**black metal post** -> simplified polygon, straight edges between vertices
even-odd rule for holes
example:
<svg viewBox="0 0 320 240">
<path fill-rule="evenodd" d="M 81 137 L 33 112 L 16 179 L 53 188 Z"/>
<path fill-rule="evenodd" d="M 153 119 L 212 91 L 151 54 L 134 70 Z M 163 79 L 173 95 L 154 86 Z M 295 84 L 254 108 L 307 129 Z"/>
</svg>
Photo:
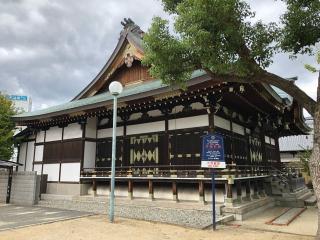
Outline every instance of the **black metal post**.
<svg viewBox="0 0 320 240">
<path fill-rule="evenodd" d="M 215 211 L 216 213 L 215 206 L 215 174 L 213 168 L 212 171 L 212 215 L 213 219 L 212 217 L 213 221 L 213 230 L 216 230 L 216 215 Z"/>
</svg>

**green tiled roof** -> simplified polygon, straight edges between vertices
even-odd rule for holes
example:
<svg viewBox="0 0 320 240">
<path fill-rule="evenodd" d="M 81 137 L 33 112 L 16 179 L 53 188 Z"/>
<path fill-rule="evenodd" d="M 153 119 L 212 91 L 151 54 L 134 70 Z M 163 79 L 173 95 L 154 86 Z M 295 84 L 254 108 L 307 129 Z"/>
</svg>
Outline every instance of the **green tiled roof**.
<svg viewBox="0 0 320 240">
<path fill-rule="evenodd" d="M 105 92 L 94 96 L 82 99 L 76 100 L 62 104 L 44 109 L 31 112 L 27 112 L 13 116 L 14 119 L 29 118 L 34 118 L 38 116 L 42 116 L 55 113 L 59 114 L 61 112 L 68 110 L 71 112 L 74 110 L 74 112 L 83 107 L 88 107 L 93 106 L 98 104 L 102 104 L 112 100 L 113 96 L 109 92 Z M 152 81 L 144 82 L 141 84 L 133 85 L 125 87 L 124 90 L 119 97 L 120 99 L 125 97 L 132 96 L 137 94 L 146 93 L 150 91 L 160 89 L 168 86 L 164 84 L 163 85 L 161 80 L 154 80 Z M 275 97 L 280 98 L 280 99 L 284 97 L 278 89 L 270 86 L 266 89 L 273 90 Z M 201 70 L 197 70 L 193 72 L 191 79 L 199 77 L 205 75 L 205 72 Z"/>
<path fill-rule="evenodd" d="M 54 113 L 62 112 L 62 111 L 75 109 L 86 106 L 93 105 L 106 102 L 112 100 L 113 96 L 108 92 L 102 93 L 94 96 L 78 100 L 73 101 L 44 109 L 31 112 L 27 112 L 20 114 L 14 116 L 13 118 L 23 118 L 39 116 Z M 146 92 L 166 87 L 166 85 L 162 84 L 161 80 L 152 80 L 154 81 L 145 82 L 141 84 L 134 85 L 125 87 L 124 90 L 119 97 L 121 100 L 121 98 Z M 205 72 L 200 70 L 196 70 L 192 75 L 192 79 L 193 78 L 199 77 L 205 74 Z"/>
</svg>

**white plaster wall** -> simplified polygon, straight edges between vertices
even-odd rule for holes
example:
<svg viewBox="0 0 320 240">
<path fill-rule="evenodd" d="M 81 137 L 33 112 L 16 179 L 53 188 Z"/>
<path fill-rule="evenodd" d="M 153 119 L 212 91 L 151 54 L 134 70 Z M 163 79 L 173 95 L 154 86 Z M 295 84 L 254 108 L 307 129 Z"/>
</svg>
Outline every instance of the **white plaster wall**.
<svg viewBox="0 0 320 240">
<path fill-rule="evenodd" d="M 233 132 L 234 132 L 241 135 L 245 135 L 245 128 L 242 126 L 238 124 L 234 123 L 232 123 L 232 128 Z"/>
<path fill-rule="evenodd" d="M 179 106 L 175 106 L 172 110 L 172 112 L 173 114 L 178 113 L 182 111 L 184 107 L 183 105 L 177 105 Z"/>
<path fill-rule="evenodd" d="M 130 125 L 127 126 L 127 135 L 139 134 L 143 133 L 156 132 L 165 131 L 165 121 L 158 121 L 156 122 L 146 123 L 142 124 Z"/>
<path fill-rule="evenodd" d="M 86 168 L 94 168 L 95 166 L 96 148 L 96 143 L 94 142 L 90 142 L 86 141 L 85 144 L 84 154 L 84 158 L 83 167 Z"/>
<path fill-rule="evenodd" d="M 46 142 L 60 140 L 62 139 L 62 128 L 57 127 L 53 127 L 48 130 L 47 129 L 46 136 Z"/>
<path fill-rule="evenodd" d="M 77 182 L 79 181 L 80 175 L 80 163 L 65 163 L 61 164 L 61 174 L 60 181 Z"/>
<path fill-rule="evenodd" d="M 214 125 L 220 128 L 225 129 L 230 131 L 230 121 L 216 115 L 214 115 Z"/>
<path fill-rule="evenodd" d="M 34 156 L 34 143 L 36 142 L 29 142 L 28 144 L 27 153 L 26 166 L 26 171 L 32 171 L 33 160 Z"/>
<path fill-rule="evenodd" d="M 37 173 L 37 175 L 41 175 L 42 168 L 42 164 L 35 164 L 34 167 L 34 171 L 38 172 Z"/>
<path fill-rule="evenodd" d="M 39 133 L 38 131 L 36 138 L 36 142 L 39 143 L 44 142 L 45 131 L 40 131 Z"/>
<path fill-rule="evenodd" d="M 60 164 L 44 164 L 43 167 L 43 174 L 48 174 L 48 181 L 58 181 L 59 179 L 59 170 Z"/>
<path fill-rule="evenodd" d="M 198 187 L 195 185 L 191 187 L 186 184 L 178 184 L 178 196 L 179 200 L 184 201 L 190 200 L 193 201 L 199 201 Z M 172 188 L 171 186 L 162 186 L 154 185 L 154 199 L 164 199 L 171 200 L 173 199 Z M 133 183 L 133 197 L 138 198 L 149 198 L 147 182 L 144 187 L 143 185 L 138 186 Z M 120 186 L 116 184 L 115 189 L 115 195 L 118 197 L 128 197 L 128 187 L 125 185 L 120 185 Z M 110 188 L 108 182 L 103 184 L 97 184 L 97 195 L 110 195 Z M 215 194 L 216 202 L 223 203 L 225 198 L 224 193 L 224 187 L 220 186 L 216 188 Z M 212 202 L 212 193 L 210 184 L 205 184 L 205 200 L 208 202 Z M 93 194 L 92 187 L 90 187 L 87 194 Z"/>
<path fill-rule="evenodd" d="M 275 145 L 275 139 L 274 138 L 270 138 L 270 141 L 271 145 Z"/>
<path fill-rule="evenodd" d="M 112 128 L 108 128 L 106 129 L 102 129 L 98 130 L 97 137 L 98 138 L 105 138 L 112 137 Z M 123 136 L 123 127 L 117 127 L 116 131 L 116 135 L 119 136 Z"/>
<path fill-rule="evenodd" d="M 184 184 L 183 185 L 178 183 L 177 187 L 178 189 L 178 199 L 181 200 L 194 201 L 198 201 L 199 199 L 199 194 L 197 186 L 193 187 L 189 187 Z"/>
<path fill-rule="evenodd" d="M 203 104 L 199 102 L 196 102 L 191 104 L 192 109 L 201 110 L 199 109 L 204 109 L 204 108 Z"/>
<path fill-rule="evenodd" d="M 145 183 L 145 186 L 141 186 L 139 185 L 137 186 L 133 185 L 133 197 L 140 198 L 147 198 L 149 197 L 149 193 L 147 183 Z"/>
<path fill-rule="evenodd" d="M 172 188 L 168 186 L 154 186 L 154 198 L 159 199 L 167 199 L 171 200 L 173 199 Z"/>
<path fill-rule="evenodd" d="M 26 154 L 27 146 L 27 142 L 23 142 L 25 143 L 21 143 L 20 148 L 19 159 L 19 163 L 23 164 L 23 166 L 19 166 L 18 169 L 18 171 L 24 171 L 25 166 Z"/>
<path fill-rule="evenodd" d="M 110 190 L 109 183 L 106 183 L 102 185 L 98 185 L 96 191 L 97 195 L 104 195 L 108 196 L 110 194 Z M 90 192 L 90 191 L 91 190 L 87 191 Z"/>
<path fill-rule="evenodd" d="M 127 197 L 128 195 L 128 187 L 124 185 L 117 185 L 116 183 L 115 190 L 115 196 L 122 197 Z M 106 192 L 109 196 L 110 191 L 108 194 L 107 192 Z"/>
<path fill-rule="evenodd" d="M 130 115 L 130 120 L 135 120 L 139 119 L 142 115 L 142 113 L 134 113 Z"/>
<path fill-rule="evenodd" d="M 43 158 L 44 145 L 37 145 L 39 146 L 35 146 L 35 157 L 34 161 L 36 162 L 40 162 L 44 159 Z"/>
<path fill-rule="evenodd" d="M 162 114 L 160 110 L 156 109 L 156 110 L 149 111 L 148 114 L 148 115 L 152 117 L 161 116 Z"/>
<path fill-rule="evenodd" d="M 64 133 L 63 138 L 66 139 L 81 138 L 82 136 L 82 132 L 81 125 L 77 123 L 74 123 L 70 124 L 66 127 L 64 129 Z"/>
<path fill-rule="evenodd" d="M 97 120 L 95 116 L 94 118 L 92 118 L 88 119 L 86 126 L 86 134 L 85 136 L 89 138 L 96 138 L 96 132 Z"/>
<path fill-rule="evenodd" d="M 225 191 L 223 187 L 219 187 L 217 188 L 216 186 L 215 193 L 215 198 L 216 202 L 223 203 L 224 203 L 225 195 L 224 196 L 224 191 Z M 210 184 L 206 185 L 205 186 L 205 201 L 210 202 L 212 202 L 212 190 Z"/>
<path fill-rule="evenodd" d="M 271 144 L 270 143 L 270 137 L 266 136 L 265 137 L 265 143 Z"/>
<path fill-rule="evenodd" d="M 169 120 L 169 130 L 181 129 L 199 127 L 208 126 L 209 124 L 209 122 L 208 115 L 201 115 L 197 116 L 183 118 L 173 119 Z"/>
</svg>

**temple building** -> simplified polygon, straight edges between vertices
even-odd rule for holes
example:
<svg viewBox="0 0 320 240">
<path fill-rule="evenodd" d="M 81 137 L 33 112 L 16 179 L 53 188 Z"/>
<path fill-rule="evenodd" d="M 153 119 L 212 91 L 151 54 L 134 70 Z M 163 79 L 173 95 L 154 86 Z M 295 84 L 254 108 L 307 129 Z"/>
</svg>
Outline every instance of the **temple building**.
<svg viewBox="0 0 320 240">
<path fill-rule="evenodd" d="M 100 72 L 73 100 L 64 104 L 14 116 L 14 121 L 19 125 L 28 127 L 15 138 L 19 141 L 19 151 L 18 162 L 24 166 L 18 166 L 18 171 L 35 171 L 40 175 L 47 175 L 46 193 L 51 194 L 87 195 L 108 195 L 111 170 L 112 112 L 113 97 L 108 91 L 108 86 L 113 81 L 120 81 L 125 88 L 118 100 L 116 172 L 116 196 L 139 198 L 210 201 L 211 197 L 210 183 L 211 179 L 210 170 L 201 168 L 201 137 L 210 132 L 220 133 L 224 139 L 226 169 L 216 170 L 218 202 L 232 203 L 261 197 L 268 193 L 264 180 L 270 176 L 270 169 L 276 168 L 280 165 L 279 137 L 293 135 L 306 134 L 308 129 L 304 121 L 301 106 L 292 99 L 282 98 L 272 86 L 260 83 L 245 84 L 224 82 L 224 79 L 213 79 L 201 70 L 195 70 L 185 90 L 164 84 L 150 75 L 147 67 L 140 64 L 144 54 L 142 41 L 144 33 L 132 20 L 127 19 L 122 23 L 123 27 L 116 48 Z"/>
</svg>

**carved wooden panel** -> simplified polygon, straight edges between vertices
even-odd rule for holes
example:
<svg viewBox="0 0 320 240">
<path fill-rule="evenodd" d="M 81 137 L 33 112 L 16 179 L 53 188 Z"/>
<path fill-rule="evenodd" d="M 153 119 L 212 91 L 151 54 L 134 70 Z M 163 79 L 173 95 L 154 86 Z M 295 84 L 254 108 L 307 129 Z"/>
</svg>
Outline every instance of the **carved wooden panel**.
<svg viewBox="0 0 320 240">
<path fill-rule="evenodd" d="M 130 165 L 136 165 L 140 166 L 155 165 L 159 163 L 159 135 L 157 134 L 149 134 L 147 135 L 142 135 L 134 136 L 130 137 Z"/>
<path fill-rule="evenodd" d="M 251 164 L 257 164 L 261 163 L 263 159 L 262 150 L 262 144 L 260 138 L 252 136 L 249 137 L 250 152 L 250 156 Z"/>
</svg>

